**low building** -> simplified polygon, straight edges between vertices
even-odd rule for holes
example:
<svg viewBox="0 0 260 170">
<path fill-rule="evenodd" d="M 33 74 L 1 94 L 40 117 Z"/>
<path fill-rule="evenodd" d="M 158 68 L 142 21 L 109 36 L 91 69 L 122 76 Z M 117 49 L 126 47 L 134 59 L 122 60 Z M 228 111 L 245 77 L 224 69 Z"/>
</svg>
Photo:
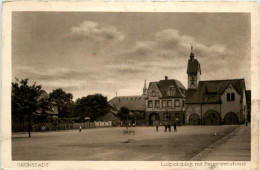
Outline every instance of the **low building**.
<svg viewBox="0 0 260 170">
<path fill-rule="evenodd" d="M 47 107 L 50 109 L 45 111 L 48 115 L 49 116 L 53 118 L 58 118 L 58 114 L 59 115 L 57 103 L 55 101 L 51 101 L 49 106 Z M 49 98 L 49 94 L 45 91 L 41 91 L 43 92 L 41 93 L 39 98 L 38 101 L 39 102 L 43 99 L 45 100 L 49 100 L 50 96 Z M 43 111 L 44 110 L 38 109 L 36 112 L 37 115 L 41 115 Z"/>
<path fill-rule="evenodd" d="M 145 124 L 145 101 L 144 96 L 117 96 L 108 101 L 108 102 L 113 109 L 113 110 L 119 112 L 122 107 L 126 107 L 129 109 L 130 113 L 131 116 L 135 118 L 136 119 L 131 121 L 135 121 L 131 123 L 134 123 L 138 125 L 142 125 Z"/>
<path fill-rule="evenodd" d="M 119 112 L 113 109 L 111 109 L 107 114 L 102 117 L 102 121 L 110 121 L 112 122 L 112 126 L 119 126 L 121 123 L 121 121 L 119 117 L 117 115 L 118 113 Z"/>
</svg>

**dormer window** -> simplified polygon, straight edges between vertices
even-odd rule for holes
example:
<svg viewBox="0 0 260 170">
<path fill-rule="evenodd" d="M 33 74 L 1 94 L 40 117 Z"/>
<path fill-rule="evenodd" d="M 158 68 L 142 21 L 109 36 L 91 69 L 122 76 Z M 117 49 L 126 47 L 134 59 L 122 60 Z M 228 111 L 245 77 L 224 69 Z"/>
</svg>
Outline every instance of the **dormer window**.
<svg viewBox="0 0 260 170">
<path fill-rule="evenodd" d="M 170 86 L 168 89 L 167 94 L 169 96 L 174 96 L 176 92 L 176 90 L 174 86 Z"/>
<path fill-rule="evenodd" d="M 235 94 L 233 93 L 229 94 L 231 93 L 227 93 L 227 101 L 235 101 Z"/>
</svg>

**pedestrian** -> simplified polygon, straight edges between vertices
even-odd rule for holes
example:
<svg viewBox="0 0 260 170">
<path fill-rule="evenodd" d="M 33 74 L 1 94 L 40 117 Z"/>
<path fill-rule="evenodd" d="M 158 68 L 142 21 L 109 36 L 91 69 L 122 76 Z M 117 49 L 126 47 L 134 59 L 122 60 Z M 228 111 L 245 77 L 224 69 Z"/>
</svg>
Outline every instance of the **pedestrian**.
<svg viewBox="0 0 260 170">
<path fill-rule="evenodd" d="M 167 123 L 165 123 L 165 132 L 167 132 Z"/>
<path fill-rule="evenodd" d="M 174 132 L 177 132 L 176 121 L 174 121 Z"/>
<path fill-rule="evenodd" d="M 246 121 L 246 127 L 248 125 L 248 121 Z"/>
<path fill-rule="evenodd" d="M 81 128 L 82 129 L 80 125 L 79 127 L 79 132 L 81 132 Z"/>
<path fill-rule="evenodd" d="M 171 132 L 171 124 L 169 122 L 168 125 L 169 132 Z"/>
<path fill-rule="evenodd" d="M 158 122 L 156 125 L 156 130 L 158 133 Z"/>
</svg>

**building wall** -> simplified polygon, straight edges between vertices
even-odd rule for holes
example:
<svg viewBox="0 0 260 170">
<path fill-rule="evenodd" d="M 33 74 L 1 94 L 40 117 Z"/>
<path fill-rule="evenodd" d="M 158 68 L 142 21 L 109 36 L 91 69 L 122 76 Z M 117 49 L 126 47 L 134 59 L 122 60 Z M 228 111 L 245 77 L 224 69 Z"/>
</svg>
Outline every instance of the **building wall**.
<svg viewBox="0 0 260 170">
<path fill-rule="evenodd" d="M 202 104 L 202 119 L 204 117 L 205 113 L 209 112 L 207 111 L 213 111 L 211 110 L 218 112 L 220 115 L 221 113 L 221 104 Z"/>
<path fill-rule="evenodd" d="M 168 123 L 172 124 L 177 120 L 176 117 L 177 113 L 178 115 L 179 123 L 181 124 L 185 124 L 184 120 L 185 118 L 185 112 L 183 111 L 166 111 L 168 112 L 162 111 L 154 111 L 150 112 L 147 112 L 145 118 L 149 123 L 150 124 L 157 124 L 157 123 L 161 125 L 165 125 L 163 124 Z M 159 119 L 153 120 L 152 118 L 152 122 L 149 122 L 151 115 L 155 115 L 153 114 L 157 114 Z M 164 116 L 167 116 L 165 115 L 170 116 L 170 119 L 168 119 Z"/>
<path fill-rule="evenodd" d="M 165 99 L 161 99 L 157 97 L 152 97 L 154 98 L 148 98 L 146 101 L 146 110 L 147 112 L 156 111 L 184 111 L 185 109 L 185 99 L 183 98 L 175 98 Z M 172 101 L 172 105 L 171 107 L 169 106 L 163 107 L 163 100 L 170 101 Z M 158 109 L 155 105 L 156 100 L 157 101 L 159 101 L 159 104 L 160 102 Z M 179 106 L 176 106 L 175 103 L 176 100 L 179 100 Z M 149 102 L 150 100 L 152 103 L 152 107 L 150 107 L 148 106 Z"/>
<path fill-rule="evenodd" d="M 189 124 L 189 119 L 192 114 L 194 114 L 198 115 L 201 120 L 201 104 L 187 104 L 185 114 L 185 124 Z"/>
<path fill-rule="evenodd" d="M 189 74 L 188 77 L 188 88 L 191 89 L 197 89 L 198 87 L 199 80 L 200 78 L 198 73 L 194 74 Z M 191 87 L 191 81 L 193 76 L 194 84 L 195 86 L 192 85 Z"/>
<path fill-rule="evenodd" d="M 239 95 L 235 89 L 234 89 L 231 84 L 224 92 L 221 96 L 222 105 L 221 106 L 221 119 L 223 120 L 226 114 L 230 112 L 231 112 L 235 113 L 238 117 L 238 120 L 241 122 L 243 119 L 240 112 L 241 112 L 242 107 L 241 100 L 241 95 Z M 235 97 L 235 100 L 233 101 L 228 101 L 227 98 L 227 93 L 234 93 Z"/>
</svg>

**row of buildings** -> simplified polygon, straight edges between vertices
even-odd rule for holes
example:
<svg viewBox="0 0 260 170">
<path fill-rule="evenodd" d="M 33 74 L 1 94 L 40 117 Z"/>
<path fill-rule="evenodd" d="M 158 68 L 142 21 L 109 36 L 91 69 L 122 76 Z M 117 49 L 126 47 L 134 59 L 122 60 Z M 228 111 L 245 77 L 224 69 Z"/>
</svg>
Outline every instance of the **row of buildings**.
<svg viewBox="0 0 260 170">
<path fill-rule="evenodd" d="M 128 107 L 132 114 L 139 114 L 141 118 L 135 121 L 136 124 L 146 124 L 148 125 L 170 123 L 178 122 L 179 124 L 198 125 L 202 124 L 207 125 L 234 124 L 242 123 L 246 121 L 250 121 L 251 99 L 251 90 L 246 90 L 245 79 L 212 80 L 208 81 L 200 81 L 201 71 L 201 65 L 194 57 L 193 50 L 191 46 L 190 60 L 189 58 L 187 67 L 188 89 L 186 89 L 180 81 L 175 79 L 169 79 L 165 75 L 165 79 L 157 82 L 150 82 L 148 86 L 144 82 L 143 94 L 138 96 L 117 96 L 111 99 L 109 103 L 113 109 L 110 114 L 111 118 L 116 116 L 121 107 Z"/>
</svg>

